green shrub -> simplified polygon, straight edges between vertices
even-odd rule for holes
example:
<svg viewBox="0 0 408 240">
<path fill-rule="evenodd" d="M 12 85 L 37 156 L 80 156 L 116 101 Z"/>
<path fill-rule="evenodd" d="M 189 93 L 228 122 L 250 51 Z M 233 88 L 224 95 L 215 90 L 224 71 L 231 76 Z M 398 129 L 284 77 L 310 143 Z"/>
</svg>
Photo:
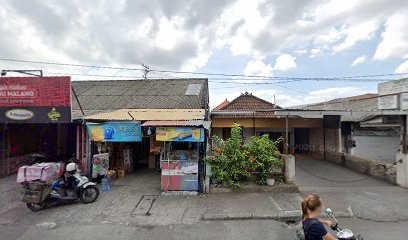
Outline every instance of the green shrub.
<svg viewBox="0 0 408 240">
<path fill-rule="evenodd" d="M 274 142 L 270 140 L 268 135 L 266 134 L 259 137 L 251 137 L 250 142 L 248 148 L 250 152 L 253 162 L 254 162 L 252 170 L 258 174 L 258 183 L 265 186 L 267 178 L 272 174 L 276 173 L 281 171 L 284 165 L 280 159 L 281 154 L 278 150 L 277 145 L 283 139 L 281 138 Z"/>
<path fill-rule="evenodd" d="M 279 160 L 280 154 L 277 147 L 277 144 L 281 139 L 275 142 L 269 140 L 268 134 L 260 137 L 251 137 L 249 144 L 243 144 L 242 137 L 242 128 L 237 124 L 234 125 L 231 129 L 231 137 L 225 141 L 215 136 L 214 137 L 217 145 L 212 148 L 213 155 L 207 159 L 211 165 L 213 176 L 234 188 L 240 188 L 240 182 L 243 178 L 252 176 L 253 174 L 257 174 L 258 178 L 258 183 L 264 185 L 270 173 L 278 172 L 282 169 L 283 165 Z"/>
</svg>

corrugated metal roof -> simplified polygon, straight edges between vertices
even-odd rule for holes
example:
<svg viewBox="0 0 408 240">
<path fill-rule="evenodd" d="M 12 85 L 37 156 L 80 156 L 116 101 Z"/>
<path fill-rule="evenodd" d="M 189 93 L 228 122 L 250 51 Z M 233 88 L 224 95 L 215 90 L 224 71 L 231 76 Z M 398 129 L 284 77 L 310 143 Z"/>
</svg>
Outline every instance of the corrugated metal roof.
<svg viewBox="0 0 408 240">
<path fill-rule="evenodd" d="M 208 109 L 208 80 L 200 78 L 198 79 L 166 79 L 132 80 L 117 80 L 95 81 L 72 81 L 72 86 L 76 93 L 82 108 L 87 116 L 92 115 L 92 113 L 112 112 L 121 109 Z M 81 112 L 75 97 L 73 95 L 72 100 L 73 119 L 76 119 L 84 117 Z M 200 85 L 200 88 L 196 87 L 193 95 L 185 95 L 190 84 Z"/>
<path fill-rule="evenodd" d="M 140 121 L 154 120 L 204 120 L 205 116 L 205 110 L 201 109 L 121 109 L 116 111 L 104 113 L 97 114 L 90 116 L 85 117 L 82 119 L 89 120 L 142 120 Z"/>
</svg>

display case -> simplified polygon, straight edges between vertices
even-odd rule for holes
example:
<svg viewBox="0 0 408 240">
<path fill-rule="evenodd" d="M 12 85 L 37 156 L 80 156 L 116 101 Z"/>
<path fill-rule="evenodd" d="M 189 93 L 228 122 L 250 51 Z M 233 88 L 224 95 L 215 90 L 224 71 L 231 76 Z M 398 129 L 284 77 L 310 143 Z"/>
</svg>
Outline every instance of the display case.
<svg viewBox="0 0 408 240">
<path fill-rule="evenodd" d="M 200 151 L 200 145 L 203 143 L 197 142 L 190 142 L 173 141 L 169 142 L 165 142 L 162 150 L 161 157 L 162 180 L 161 191 L 199 191 L 199 173 Z"/>
</svg>

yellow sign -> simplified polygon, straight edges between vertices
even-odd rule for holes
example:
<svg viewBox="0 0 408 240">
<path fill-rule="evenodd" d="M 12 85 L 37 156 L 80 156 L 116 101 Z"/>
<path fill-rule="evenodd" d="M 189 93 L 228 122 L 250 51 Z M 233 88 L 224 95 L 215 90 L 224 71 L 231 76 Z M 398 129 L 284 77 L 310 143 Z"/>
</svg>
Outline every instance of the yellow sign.
<svg viewBox="0 0 408 240">
<path fill-rule="evenodd" d="M 204 140 L 203 128 L 179 127 L 158 127 L 156 130 L 156 140 L 159 141 L 175 141 L 196 142 L 203 142 Z"/>
<path fill-rule="evenodd" d="M 48 118 L 53 122 L 58 121 L 58 120 L 61 116 L 61 114 L 57 111 L 56 110 L 54 106 L 51 111 L 48 114 Z"/>
</svg>

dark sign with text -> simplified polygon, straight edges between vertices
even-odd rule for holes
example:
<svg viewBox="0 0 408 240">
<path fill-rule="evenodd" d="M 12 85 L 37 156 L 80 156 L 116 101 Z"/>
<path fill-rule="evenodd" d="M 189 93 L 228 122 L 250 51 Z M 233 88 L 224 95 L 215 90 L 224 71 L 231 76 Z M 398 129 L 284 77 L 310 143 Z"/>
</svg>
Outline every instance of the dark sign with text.
<svg viewBox="0 0 408 240">
<path fill-rule="evenodd" d="M 70 77 L 0 77 L 0 123 L 54 123 L 71 122 L 71 88 Z"/>
</svg>

